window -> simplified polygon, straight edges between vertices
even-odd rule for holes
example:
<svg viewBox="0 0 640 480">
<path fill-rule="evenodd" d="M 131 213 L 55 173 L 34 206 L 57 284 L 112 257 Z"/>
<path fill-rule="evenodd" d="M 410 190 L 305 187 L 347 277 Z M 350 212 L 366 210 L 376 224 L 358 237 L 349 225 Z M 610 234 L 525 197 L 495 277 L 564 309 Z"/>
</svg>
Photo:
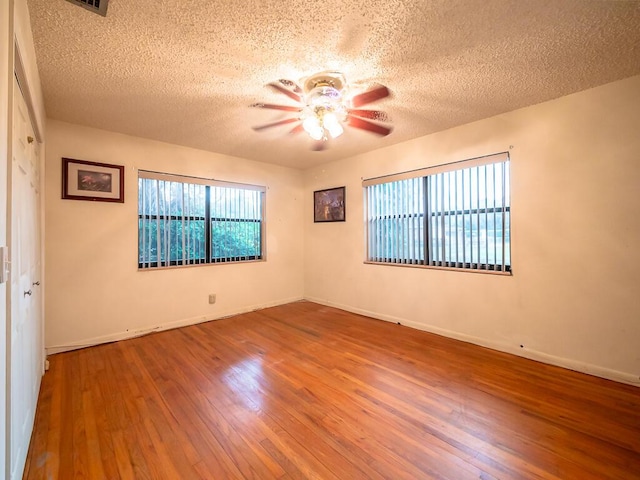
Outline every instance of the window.
<svg viewBox="0 0 640 480">
<path fill-rule="evenodd" d="M 172 266 L 260 260 L 264 258 L 264 187 L 158 173 L 140 170 L 139 175 L 139 204 L 138 215 L 139 229 L 138 268 L 143 269 Z"/>
<path fill-rule="evenodd" d="M 377 263 L 416 265 L 482 271 L 511 272 L 510 245 L 510 194 L 509 155 L 504 153 L 451 164 L 363 181 L 366 195 L 367 221 L 367 261 Z"/>
</svg>

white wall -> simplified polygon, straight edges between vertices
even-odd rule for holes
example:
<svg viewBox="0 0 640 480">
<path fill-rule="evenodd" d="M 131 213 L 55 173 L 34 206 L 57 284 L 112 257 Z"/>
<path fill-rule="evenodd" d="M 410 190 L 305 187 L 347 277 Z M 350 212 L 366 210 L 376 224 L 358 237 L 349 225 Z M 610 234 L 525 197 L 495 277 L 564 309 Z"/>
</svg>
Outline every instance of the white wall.
<svg viewBox="0 0 640 480">
<path fill-rule="evenodd" d="M 55 121 L 47 120 L 46 193 L 45 217 L 46 225 L 46 346 L 49 353 L 87 344 L 127 337 L 138 332 L 189 324 L 262 307 L 298 300 L 303 297 L 303 248 L 302 203 L 303 179 L 300 171 Z M 190 267 L 150 271 L 137 271 L 137 168 L 267 186 L 266 202 L 267 262 Z M 61 157 L 125 165 L 125 204 L 61 199 Z M 217 304 L 208 304 L 208 293 L 217 293 Z"/>
<path fill-rule="evenodd" d="M 640 384 L 640 214 L 640 76 L 551 101 L 306 171 L 305 216 L 305 298 L 476 343 L 617 380 Z M 513 276 L 506 276 L 363 264 L 364 254 L 362 179 L 509 150 L 511 157 L 512 193 L 512 256 Z M 312 190 L 345 185 L 347 189 L 347 223 L 316 224 L 312 222 Z"/>
</svg>

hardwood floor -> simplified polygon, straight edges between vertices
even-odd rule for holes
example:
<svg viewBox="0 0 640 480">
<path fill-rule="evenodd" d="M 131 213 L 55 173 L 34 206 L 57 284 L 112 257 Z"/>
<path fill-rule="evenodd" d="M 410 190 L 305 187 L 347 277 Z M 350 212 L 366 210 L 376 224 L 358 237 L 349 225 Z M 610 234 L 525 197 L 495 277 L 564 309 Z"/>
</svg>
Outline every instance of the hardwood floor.
<svg viewBox="0 0 640 480">
<path fill-rule="evenodd" d="M 640 479 L 640 388 L 627 386 L 307 302 L 300 302 L 185 328 L 52 356 L 41 389 L 36 419 L 24 479 L 332 479 L 617 479 Z"/>
</svg>

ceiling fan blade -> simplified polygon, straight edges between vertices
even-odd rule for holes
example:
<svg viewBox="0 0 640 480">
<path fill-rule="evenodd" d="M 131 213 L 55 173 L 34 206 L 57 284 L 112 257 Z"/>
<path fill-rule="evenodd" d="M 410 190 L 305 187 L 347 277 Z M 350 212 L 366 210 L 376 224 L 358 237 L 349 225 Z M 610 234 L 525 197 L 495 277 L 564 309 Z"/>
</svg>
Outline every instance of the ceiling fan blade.
<svg viewBox="0 0 640 480">
<path fill-rule="evenodd" d="M 289 133 L 293 135 L 293 134 L 297 134 L 303 132 L 304 130 L 302 123 L 292 129 Z"/>
<path fill-rule="evenodd" d="M 379 85 L 371 89 L 360 94 L 356 95 L 352 98 L 352 105 L 355 107 L 359 107 L 376 101 L 386 97 L 390 95 L 390 91 L 385 85 Z"/>
<path fill-rule="evenodd" d="M 279 79 L 279 82 L 283 85 L 290 88 L 297 94 L 301 94 L 303 92 L 302 91 L 301 87 L 294 82 L 290 80 L 286 79 Z"/>
<path fill-rule="evenodd" d="M 267 84 L 271 87 L 277 91 L 286 95 L 297 102 L 301 102 L 301 96 L 296 93 L 286 88 L 285 88 L 279 84 L 274 82 Z"/>
<path fill-rule="evenodd" d="M 269 104 L 259 103 L 255 103 L 249 106 L 252 107 L 269 109 L 282 110 L 287 111 L 298 112 L 302 111 L 302 108 L 298 107 L 282 105 Z"/>
<path fill-rule="evenodd" d="M 377 110 L 348 109 L 348 114 L 357 117 L 370 119 L 378 121 L 387 122 L 391 121 L 386 112 Z"/>
<path fill-rule="evenodd" d="M 391 128 L 376 124 L 360 118 L 349 115 L 347 116 L 349 126 L 369 131 L 378 135 L 385 136 L 391 133 L 392 129 Z"/>
<path fill-rule="evenodd" d="M 297 117 L 291 118 L 278 121 L 254 127 L 251 128 L 256 131 L 260 131 L 269 128 L 278 126 L 295 122 L 299 121 L 300 120 Z"/>
</svg>

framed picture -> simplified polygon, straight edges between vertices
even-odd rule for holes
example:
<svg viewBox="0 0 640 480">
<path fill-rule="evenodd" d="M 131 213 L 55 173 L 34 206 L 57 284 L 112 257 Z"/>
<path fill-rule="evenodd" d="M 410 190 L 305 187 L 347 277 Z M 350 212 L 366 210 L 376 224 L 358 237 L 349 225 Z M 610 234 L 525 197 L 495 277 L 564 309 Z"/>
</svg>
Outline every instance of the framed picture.
<svg viewBox="0 0 640 480">
<path fill-rule="evenodd" d="M 67 158 L 62 158 L 62 198 L 67 199 L 124 203 L 124 166 L 113 165 Z"/>
<path fill-rule="evenodd" d="M 336 222 L 345 221 L 345 187 L 338 187 L 329 189 L 314 191 L 314 222 Z"/>
</svg>

